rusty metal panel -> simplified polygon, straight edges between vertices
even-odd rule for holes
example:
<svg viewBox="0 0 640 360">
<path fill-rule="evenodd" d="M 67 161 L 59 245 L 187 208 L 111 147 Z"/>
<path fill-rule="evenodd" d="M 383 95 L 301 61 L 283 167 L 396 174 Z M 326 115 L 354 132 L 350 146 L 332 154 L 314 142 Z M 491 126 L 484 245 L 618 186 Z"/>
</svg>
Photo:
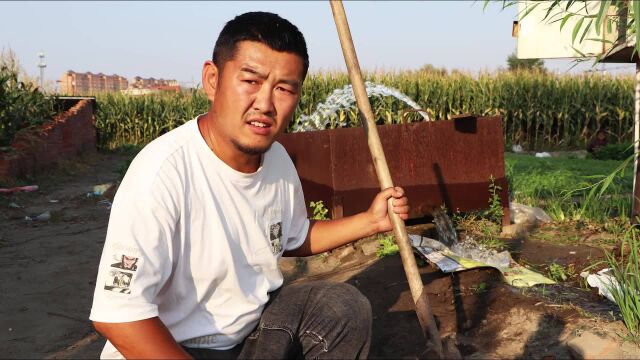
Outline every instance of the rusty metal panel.
<svg viewBox="0 0 640 360">
<path fill-rule="evenodd" d="M 449 121 L 422 122 L 407 124 L 377 126 L 394 184 L 404 187 L 412 205 L 411 218 L 429 215 L 434 208 L 444 205 L 451 210 L 469 211 L 487 208 L 489 199 L 489 180 L 492 175 L 497 185 L 502 186 L 501 203 L 508 211 L 508 191 L 504 171 L 504 146 L 501 117 L 481 118 L 468 116 Z M 281 141 L 294 160 L 303 184 L 306 200 L 322 200 L 336 213 L 348 216 L 367 209 L 373 197 L 380 190 L 363 128 L 347 128 L 283 135 Z M 323 188 L 319 190 L 317 184 L 323 184 Z M 299 163 L 304 158 L 304 164 Z"/>
<path fill-rule="evenodd" d="M 331 169 L 330 142 L 330 137 L 328 132 L 324 131 L 282 134 L 277 140 L 284 146 L 291 158 L 298 172 L 302 185 L 305 198 L 307 205 L 311 201 L 323 200 L 328 209 L 332 209 L 333 204 L 332 199 L 334 194 Z M 332 217 L 337 218 L 343 215 L 332 213 Z M 309 215 L 313 214 L 308 209 Z"/>
</svg>

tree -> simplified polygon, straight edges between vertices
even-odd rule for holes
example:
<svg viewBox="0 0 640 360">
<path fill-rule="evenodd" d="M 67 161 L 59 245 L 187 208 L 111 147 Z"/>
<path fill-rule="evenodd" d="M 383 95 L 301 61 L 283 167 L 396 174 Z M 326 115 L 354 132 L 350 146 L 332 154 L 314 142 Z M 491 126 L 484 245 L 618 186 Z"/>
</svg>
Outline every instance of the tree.
<svg viewBox="0 0 640 360">
<path fill-rule="evenodd" d="M 512 52 L 512 54 L 508 56 L 507 61 L 508 69 L 509 71 L 526 70 L 533 70 L 542 72 L 546 72 L 546 69 L 544 65 L 544 61 L 541 59 L 521 59 L 517 58 L 516 54 Z"/>
</svg>

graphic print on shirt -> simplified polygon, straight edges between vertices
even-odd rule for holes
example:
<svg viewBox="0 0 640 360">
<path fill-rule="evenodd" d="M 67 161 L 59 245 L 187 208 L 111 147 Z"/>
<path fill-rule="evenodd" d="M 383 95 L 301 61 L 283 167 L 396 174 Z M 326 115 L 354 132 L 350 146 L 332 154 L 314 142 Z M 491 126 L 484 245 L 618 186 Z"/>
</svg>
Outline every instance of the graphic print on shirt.
<svg viewBox="0 0 640 360">
<path fill-rule="evenodd" d="M 268 231 L 267 237 L 269 240 L 271 248 L 273 254 L 277 254 L 281 252 L 283 248 L 282 239 L 283 232 L 282 225 L 281 208 L 269 208 L 266 212 L 266 218 L 268 226 L 267 233 Z"/>
<path fill-rule="evenodd" d="M 105 282 L 104 289 L 110 291 L 125 294 L 130 294 L 134 274 L 138 268 L 138 262 L 139 258 L 122 253 L 114 253 L 112 262 L 109 271 L 108 276 Z"/>
<path fill-rule="evenodd" d="M 104 289 L 114 292 L 126 294 L 130 294 L 131 290 L 130 288 L 132 277 L 131 273 L 124 272 L 113 269 L 109 270 L 109 275 L 105 284 Z"/>
<path fill-rule="evenodd" d="M 118 262 L 111 264 L 111 267 L 122 269 L 124 270 L 135 271 L 137 270 L 137 266 L 138 258 L 136 257 L 130 256 L 123 254 L 121 254 L 118 260 L 120 260 Z M 117 258 L 117 255 L 113 256 Z"/>
<path fill-rule="evenodd" d="M 269 225 L 269 236 L 273 255 L 282 251 L 282 222 L 277 222 Z"/>
</svg>

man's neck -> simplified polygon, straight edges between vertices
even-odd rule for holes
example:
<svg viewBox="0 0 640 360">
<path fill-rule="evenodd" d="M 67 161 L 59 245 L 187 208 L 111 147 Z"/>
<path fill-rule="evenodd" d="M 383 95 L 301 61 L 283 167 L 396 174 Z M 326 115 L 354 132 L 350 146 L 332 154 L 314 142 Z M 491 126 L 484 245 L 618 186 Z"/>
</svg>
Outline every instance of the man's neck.
<svg viewBox="0 0 640 360">
<path fill-rule="evenodd" d="M 256 172 L 260 166 L 262 155 L 249 155 L 237 149 L 235 145 L 229 141 L 216 136 L 215 132 L 214 119 L 211 115 L 210 111 L 197 119 L 198 126 L 201 135 L 210 149 L 217 157 L 234 170 L 248 174 Z"/>
</svg>

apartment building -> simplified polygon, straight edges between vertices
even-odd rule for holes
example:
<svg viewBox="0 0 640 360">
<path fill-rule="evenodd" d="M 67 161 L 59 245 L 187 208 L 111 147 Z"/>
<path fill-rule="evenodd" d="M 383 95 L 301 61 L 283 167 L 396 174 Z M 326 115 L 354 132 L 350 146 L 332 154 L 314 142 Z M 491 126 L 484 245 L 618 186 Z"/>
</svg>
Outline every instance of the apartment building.
<svg viewBox="0 0 640 360">
<path fill-rule="evenodd" d="M 114 92 L 127 89 L 129 87 L 129 83 L 127 79 L 118 75 L 106 75 L 102 73 L 95 74 L 90 72 L 83 73 L 79 73 L 69 70 L 62 75 L 59 83 L 60 93 L 68 95 L 91 95 L 100 92 Z"/>
<path fill-rule="evenodd" d="M 102 73 L 95 74 L 90 72 L 83 73 L 79 73 L 69 70 L 62 75 L 59 81 L 59 93 L 67 95 L 92 95 L 101 92 L 121 92 L 135 94 L 135 95 L 161 91 L 180 91 L 180 87 L 177 80 L 172 80 L 149 78 L 144 78 L 136 76 L 131 83 L 124 77 L 117 75 L 106 75 Z"/>
<path fill-rule="evenodd" d="M 167 89 L 176 88 L 180 89 L 177 80 L 156 79 L 152 77 L 150 78 L 144 78 L 137 76 L 133 80 L 131 84 L 131 88 L 144 89 Z"/>
</svg>

